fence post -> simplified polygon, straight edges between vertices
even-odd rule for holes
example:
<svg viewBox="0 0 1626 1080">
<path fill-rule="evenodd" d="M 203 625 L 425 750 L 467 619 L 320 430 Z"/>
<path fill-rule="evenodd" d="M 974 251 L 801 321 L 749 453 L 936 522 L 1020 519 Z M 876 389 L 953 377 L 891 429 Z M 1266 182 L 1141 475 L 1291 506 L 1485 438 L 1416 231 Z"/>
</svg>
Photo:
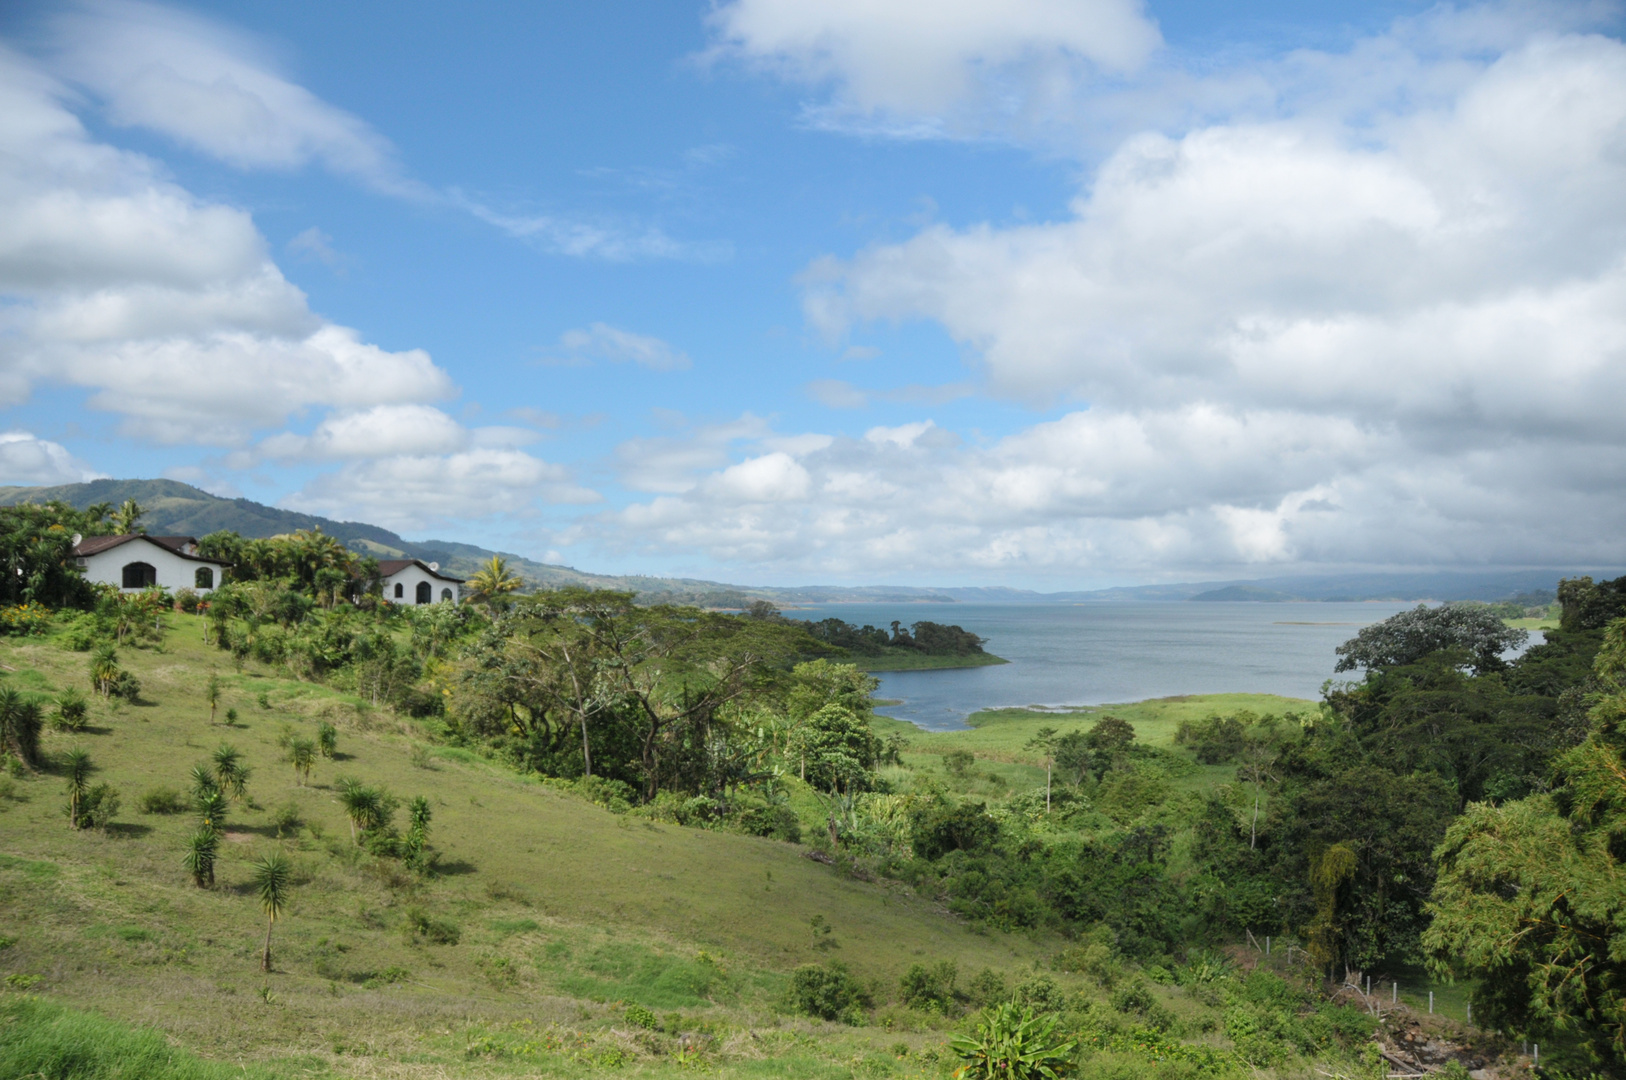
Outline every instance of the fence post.
<svg viewBox="0 0 1626 1080">
<path fill-rule="evenodd" d="M 1394 981 L 1392 984 L 1392 1003 L 1397 1004 L 1398 1002 L 1398 982 Z"/>
<path fill-rule="evenodd" d="M 1434 1010 L 1434 991 L 1429 991 L 1429 1014 L 1433 1014 Z"/>
<path fill-rule="evenodd" d="M 1271 954 L 1271 936 L 1267 934 L 1265 954 L 1268 958 Z"/>
<path fill-rule="evenodd" d="M 1366 978 L 1366 989 L 1365 991 L 1367 996 L 1370 996 L 1371 992 L 1371 978 L 1369 974 Z"/>
<path fill-rule="evenodd" d="M 1472 1022 L 1472 1007 L 1471 1001 L 1466 1003 L 1466 1014 L 1467 1022 L 1471 1024 Z"/>
</svg>

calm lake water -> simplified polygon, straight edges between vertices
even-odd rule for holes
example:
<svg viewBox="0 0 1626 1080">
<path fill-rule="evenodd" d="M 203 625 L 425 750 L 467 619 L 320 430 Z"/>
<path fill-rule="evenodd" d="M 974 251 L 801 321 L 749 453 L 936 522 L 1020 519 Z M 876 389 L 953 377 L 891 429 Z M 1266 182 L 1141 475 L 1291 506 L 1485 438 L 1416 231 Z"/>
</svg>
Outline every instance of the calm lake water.
<svg viewBox="0 0 1626 1080">
<path fill-rule="evenodd" d="M 1092 705 L 1194 693 L 1253 692 L 1317 699 L 1322 682 L 1334 675 L 1335 648 L 1366 626 L 1413 606 L 1405 603 L 1325 603 L 1169 602 L 1060 605 L 946 604 L 830 604 L 785 612 L 793 618 L 819 619 L 832 616 L 854 623 L 887 627 L 894 619 L 906 624 L 924 620 L 959 625 L 987 639 L 986 649 L 1012 663 L 973 669 L 881 673 L 879 696 L 902 701 L 877 711 L 935 730 L 959 728 L 968 714 L 990 707 Z"/>
</svg>

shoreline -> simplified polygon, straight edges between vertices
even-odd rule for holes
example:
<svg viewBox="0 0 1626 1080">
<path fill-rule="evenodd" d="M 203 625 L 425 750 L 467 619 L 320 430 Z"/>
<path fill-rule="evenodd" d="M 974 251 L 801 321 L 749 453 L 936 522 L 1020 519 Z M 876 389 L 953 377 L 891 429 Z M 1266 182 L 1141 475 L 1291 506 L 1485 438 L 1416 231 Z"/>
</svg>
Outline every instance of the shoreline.
<svg viewBox="0 0 1626 1080">
<path fill-rule="evenodd" d="M 844 661 L 851 663 L 863 671 L 877 673 L 930 670 L 958 670 L 1007 664 L 1010 660 L 987 653 L 957 656 L 904 653 L 898 656 L 867 657 L 854 656 Z"/>
</svg>

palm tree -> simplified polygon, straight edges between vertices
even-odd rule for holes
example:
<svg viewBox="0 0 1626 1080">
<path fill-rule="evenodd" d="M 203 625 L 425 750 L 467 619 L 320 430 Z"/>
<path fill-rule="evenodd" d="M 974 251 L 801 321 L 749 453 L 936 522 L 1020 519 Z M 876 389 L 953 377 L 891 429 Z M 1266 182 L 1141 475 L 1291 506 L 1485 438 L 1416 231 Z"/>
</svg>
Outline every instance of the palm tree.
<svg viewBox="0 0 1626 1080">
<path fill-rule="evenodd" d="M 219 838 L 218 833 L 206 826 L 201 826 L 189 838 L 187 851 L 183 859 L 183 864 L 192 873 L 195 885 L 200 888 L 212 887 L 215 883 L 214 866 L 217 855 Z"/>
<path fill-rule="evenodd" d="M 70 827 L 77 830 L 83 827 L 83 803 L 89 791 L 89 778 L 94 769 L 90 756 L 86 750 L 81 747 L 74 747 L 67 752 L 64 759 L 69 805 Z"/>
<path fill-rule="evenodd" d="M 212 726 L 215 722 L 216 713 L 221 694 L 221 684 L 217 675 L 211 675 L 205 689 L 205 696 L 210 708 L 209 722 Z"/>
<path fill-rule="evenodd" d="M 493 555 L 468 581 L 472 597 L 490 606 L 495 606 L 509 594 L 522 588 L 525 580 L 511 572 L 502 556 Z"/>
<path fill-rule="evenodd" d="M 125 501 L 118 510 L 111 515 L 111 523 L 117 535 L 123 535 L 138 532 L 138 522 L 145 512 L 134 499 L 130 498 Z M 144 533 L 144 529 L 139 530 Z"/>
<path fill-rule="evenodd" d="M 296 738 L 291 741 L 288 750 L 288 759 L 293 766 L 301 787 L 308 780 L 317 756 L 317 745 L 310 739 Z"/>
<path fill-rule="evenodd" d="M 262 971 L 272 971 L 271 950 L 271 937 L 272 927 L 287 905 L 291 886 L 291 865 L 282 852 L 276 851 L 254 864 L 252 868 L 252 881 L 262 907 L 268 918 L 267 931 L 262 959 Z"/>
</svg>

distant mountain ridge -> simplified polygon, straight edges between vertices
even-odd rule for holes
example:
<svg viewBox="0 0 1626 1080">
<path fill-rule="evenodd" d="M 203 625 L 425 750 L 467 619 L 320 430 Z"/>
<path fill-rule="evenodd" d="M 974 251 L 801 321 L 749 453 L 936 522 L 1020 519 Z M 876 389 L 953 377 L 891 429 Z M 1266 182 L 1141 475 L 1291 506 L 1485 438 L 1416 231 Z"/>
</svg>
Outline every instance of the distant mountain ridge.
<svg viewBox="0 0 1626 1080">
<path fill-rule="evenodd" d="M 142 523 L 154 535 L 202 535 L 224 529 L 255 539 L 318 527 L 355 550 L 387 558 L 411 557 L 437 563 L 451 575 L 466 577 L 495 554 L 507 559 L 515 572 L 540 588 L 573 584 L 633 591 L 647 598 L 716 607 L 740 607 L 762 598 L 783 605 L 824 603 L 1088 603 L 1112 601 L 1156 602 L 1161 601 L 1501 600 L 1525 593 L 1552 591 L 1561 576 L 1614 577 L 1622 568 L 1594 570 L 1453 571 L 1308 575 L 1262 579 L 1165 584 L 1050 593 L 1004 587 L 816 586 L 788 587 L 741 586 L 700 579 L 596 574 L 456 541 L 433 539 L 414 543 L 381 526 L 333 519 L 272 507 L 243 498 L 227 499 L 174 480 L 107 479 L 52 487 L 0 486 L 0 505 L 60 500 L 81 509 L 102 501 L 116 505 L 131 497 L 147 510 Z"/>
</svg>

